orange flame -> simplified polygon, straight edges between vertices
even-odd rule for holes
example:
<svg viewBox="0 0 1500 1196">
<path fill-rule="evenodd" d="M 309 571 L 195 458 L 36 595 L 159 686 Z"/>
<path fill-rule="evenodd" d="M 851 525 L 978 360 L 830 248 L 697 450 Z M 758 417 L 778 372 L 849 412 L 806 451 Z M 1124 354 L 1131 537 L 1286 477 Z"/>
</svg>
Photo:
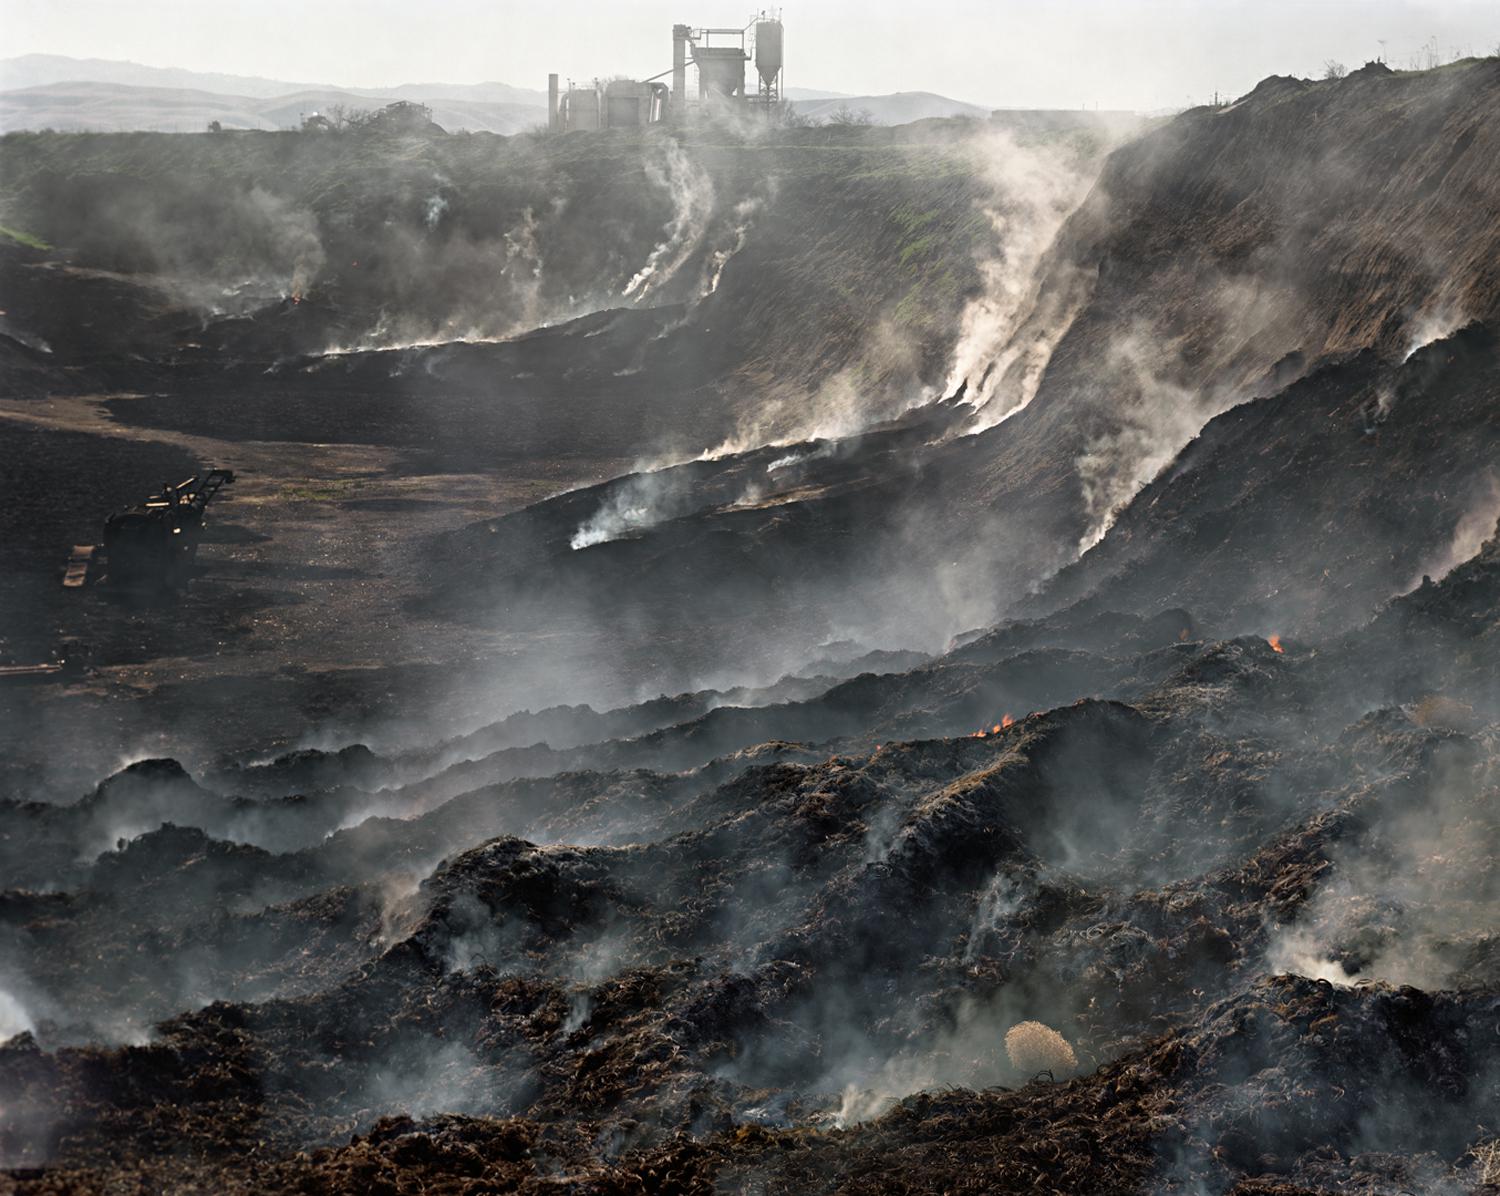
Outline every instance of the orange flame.
<svg viewBox="0 0 1500 1196">
<path fill-rule="evenodd" d="M 968 734 L 969 738 L 983 739 L 998 734 L 1004 729 L 1014 725 L 1016 720 L 1011 714 L 1005 714 L 1000 722 L 988 727 L 984 727 Z"/>
<path fill-rule="evenodd" d="M 1281 638 L 1278 634 L 1273 634 L 1267 638 L 1267 642 L 1274 652 L 1284 655 L 1285 649 L 1282 643 Z"/>
</svg>

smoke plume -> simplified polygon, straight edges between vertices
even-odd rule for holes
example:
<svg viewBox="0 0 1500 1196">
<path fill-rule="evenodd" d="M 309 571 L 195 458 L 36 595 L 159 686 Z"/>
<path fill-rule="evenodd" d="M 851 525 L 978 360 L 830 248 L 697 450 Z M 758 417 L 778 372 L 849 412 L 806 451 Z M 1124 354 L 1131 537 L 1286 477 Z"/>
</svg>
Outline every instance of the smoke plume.
<svg viewBox="0 0 1500 1196">
<path fill-rule="evenodd" d="M 636 533 L 690 510 L 694 504 L 694 497 L 685 479 L 670 471 L 647 470 L 630 475 L 612 489 L 597 512 L 577 528 L 570 540 L 571 549 L 578 550 Z"/>
<path fill-rule="evenodd" d="M 1054 146 L 1020 145 L 1010 133 L 997 132 L 975 142 L 975 156 L 995 197 L 984 213 L 993 231 L 992 250 L 979 264 L 983 290 L 965 308 L 943 393 L 954 394 L 967 382 L 966 400 L 979 411 L 977 427 L 990 427 L 1025 406 L 1033 395 L 1052 349 L 1065 332 L 1081 300 L 1077 278 L 1065 272 L 1043 300 L 1043 262 L 1060 228 L 1087 193 L 1094 174 L 1074 155 Z M 1030 337 L 1017 337 L 1023 325 L 1039 313 L 1039 303 L 1047 306 L 1046 318 L 1036 322 L 1041 331 Z"/>
<path fill-rule="evenodd" d="M 715 191 L 708 173 L 691 160 L 675 140 L 666 140 L 663 163 L 647 163 L 647 177 L 670 194 L 673 212 L 664 230 L 663 239 L 656 244 L 644 264 L 626 284 L 621 293 L 640 302 L 673 277 L 680 268 L 696 250 L 706 231 L 713 208 Z"/>
</svg>

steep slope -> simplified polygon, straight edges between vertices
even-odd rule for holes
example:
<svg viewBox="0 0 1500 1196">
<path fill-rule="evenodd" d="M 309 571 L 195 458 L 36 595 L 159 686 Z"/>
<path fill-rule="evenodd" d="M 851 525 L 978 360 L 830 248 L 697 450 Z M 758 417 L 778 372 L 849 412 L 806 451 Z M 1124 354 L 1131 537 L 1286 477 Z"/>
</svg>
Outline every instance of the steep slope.
<svg viewBox="0 0 1500 1196">
<path fill-rule="evenodd" d="M 181 696 L 173 752 L 223 736 L 275 753 L 301 740 L 305 711 L 353 704 L 406 725 L 408 698 L 436 714 L 451 699 L 472 723 L 495 717 L 494 677 L 537 677 L 524 701 L 623 704 L 651 692 L 769 680 L 793 667 L 785 652 L 731 679 L 696 671 L 715 643 L 685 624 L 668 653 L 585 617 L 567 622 L 569 666 L 555 655 L 564 640 L 519 638 L 484 624 L 498 609 L 464 568 L 494 575 L 482 533 L 474 559 L 435 573 L 424 539 L 662 459 L 690 460 L 723 445 L 837 432 L 903 408 L 943 376 L 964 299 L 980 285 L 976 255 L 990 253 L 986 207 L 1024 215 L 1032 206 L 984 172 L 993 135 L 1020 154 L 1058 160 L 1062 177 L 1084 186 L 1107 144 L 1086 119 L 1055 117 L 1008 131 L 960 122 L 903 128 L 785 130 L 767 138 L 580 135 L 576 138 L 17 135 L 0 140 L 0 197 L 5 223 L 57 247 L 9 252 L 0 263 L 7 331 L 54 349 L 10 353 L 0 414 L 17 447 L 39 426 L 65 432 L 75 478 L 110 477 L 109 488 L 76 485 L 49 501 L 10 495 L 0 508 L 26 520 L 5 651 L 18 663 L 48 659 L 64 637 L 86 645 L 106 687 L 49 701 L 59 687 L 0 694 L 19 779 L 52 758 L 53 735 L 85 745 L 91 771 L 138 750 L 140 682 Z M 230 526 L 199 558 L 205 572 L 174 619 L 120 609 L 104 587 L 55 598 L 71 547 L 94 540 L 111 506 L 161 485 L 160 454 L 137 447 L 155 441 L 171 447 L 170 460 L 230 466 L 243 478 L 221 509 Z M 219 678 L 242 668 L 265 701 L 246 701 Z M 421 591 L 450 578 L 468 602 L 446 606 Z M 175 660 L 168 677 L 135 672 L 160 652 Z M 287 650 L 320 663 L 303 675 L 281 670 Z M 593 512 L 556 537 L 562 552 Z M 855 637 L 836 630 L 805 645 Z M 762 472 L 788 454 L 759 457 Z"/>
<path fill-rule="evenodd" d="M 747 384 L 805 394 L 868 351 L 876 379 L 896 366 L 940 371 L 957 309 L 975 284 L 973 258 L 986 232 L 979 210 L 991 190 L 976 172 L 968 125 L 893 131 L 881 129 L 791 130 L 772 138 L 725 146 L 713 135 L 684 143 L 656 132 L 543 139 L 440 138 L 408 139 L 249 133 L 232 137 L 16 137 L 0 142 L 6 219 L 67 252 L 76 266 L 142 276 L 175 288 L 199 316 L 180 339 L 216 353 L 270 362 L 293 354 L 495 340 L 607 308 L 708 303 L 675 355 L 689 372 L 698 358 L 737 363 Z M 1101 142 L 1078 145 L 1077 169 L 1096 168 Z M 678 363 L 624 362 L 613 368 L 627 378 L 649 364 L 664 375 Z M 1067 137 L 1064 125 L 1037 136 Z"/>
<path fill-rule="evenodd" d="M 1500 59 L 1482 59 L 1414 75 L 1371 65 L 1337 82 L 1270 79 L 1227 108 L 1191 110 L 1114 153 L 1088 201 L 1063 229 L 1033 310 L 995 349 L 1041 341 L 1054 345 L 1032 399 L 1024 373 L 1033 359 L 1001 357 L 987 382 L 972 378 L 987 423 L 1031 400 L 1024 412 L 965 447 L 954 462 L 966 492 L 1046 521 L 1048 534 L 1072 542 L 1096 539 L 1116 509 L 1180 450 L 1209 417 L 1255 394 L 1271 393 L 1322 357 L 1368 348 L 1396 357 L 1440 332 L 1500 315 L 1500 283 L 1493 271 L 1500 231 L 1492 215 L 1500 201 L 1500 181 L 1492 167 L 1500 144 L 1491 114 L 1500 95 Z"/>
<path fill-rule="evenodd" d="M 948 422 L 894 466 L 869 471 L 861 485 L 819 485 L 821 464 L 810 460 L 792 485 L 760 484 L 760 512 L 736 512 L 739 528 L 756 527 L 713 572 L 719 587 L 772 603 L 789 592 L 810 636 L 834 626 L 911 627 L 915 647 L 989 620 L 1100 539 L 1122 507 L 1185 448 L 1212 417 L 1258 395 L 1273 396 L 1310 370 L 1368 352 L 1325 378 L 1320 420 L 1297 467 L 1339 456 L 1340 477 L 1319 498 L 1329 512 L 1367 508 L 1377 554 L 1398 552 L 1387 568 L 1346 570 L 1338 608 L 1284 591 L 1252 617 L 1359 620 L 1422 571 L 1423 540 L 1450 534 L 1487 484 L 1483 446 L 1492 434 L 1492 342 L 1480 335 L 1461 368 L 1427 389 L 1418 359 L 1401 369 L 1406 353 L 1470 320 L 1497 321 L 1500 291 L 1492 266 L 1500 250 L 1493 108 L 1500 99 L 1500 60 L 1482 60 L 1420 74 L 1396 74 L 1374 66 L 1336 83 L 1270 80 L 1228 108 L 1191 111 L 1113 152 L 1089 199 L 1065 224 L 1031 293 L 1008 320 L 996 299 L 990 322 L 966 321 L 955 358 L 978 363 L 954 388 L 975 413 L 968 430 Z M 1365 423 L 1376 424 L 1402 387 L 1443 400 L 1397 404 L 1390 418 L 1422 423 L 1380 475 L 1359 471 Z M 1233 554 L 1248 562 L 1272 555 L 1329 568 L 1330 546 L 1296 539 L 1314 528 L 1290 519 L 1266 543 L 1248 543 L 1249 526 L 1232 532 Z M 657 561 L 686 559 L 677 550 L 724 517 L 716 512 L 643 529 L 620 553 Z M 1420 510 L 1416 529 L 1379 510 L 1376 476 L 1400 476 Z M 1284 421 L 1314 389 L 1287 392 L 1268 440 L 1291 449 L 1300 432 Z M 651 569 L 639 572 L 640 605 L 658 606 Z M 634 610 L 637 586 L 610 587 L 611 602 Z M 557 567 L 587 585 L 584 562 L 558 562 Z M 1235 605 L 1221 594 L 1208 613 L 1229 616 Z M 1248 462 L 1244 433 L 1234 450 L 1237 470 Z"/>
<path fill-rule="evenodd" d="M 1162 601 L 1184 606 L 1223 630 L 1328 631 L 1364 621 L 1385 599 L 1415 587 L 1427 572 L 1439 575 L 1472 553 L 1500 511 L 1500 477 L 1492 451 L 1500 441 L 1500 357 L 1494 332 L 1476 325 L 1415 352 L 1404 364 L 1383 363 L 1371 352 L 1318 370 L 1274 397 L 1248 402 L 1218 417 L 1127 506 L 1105 540 L 1047 585 L 1028 605 L 1041 610 L 1091 594 L 1084 608 L 1102 601 L 1122 609 L 1153 609 Z"/>
</svg>

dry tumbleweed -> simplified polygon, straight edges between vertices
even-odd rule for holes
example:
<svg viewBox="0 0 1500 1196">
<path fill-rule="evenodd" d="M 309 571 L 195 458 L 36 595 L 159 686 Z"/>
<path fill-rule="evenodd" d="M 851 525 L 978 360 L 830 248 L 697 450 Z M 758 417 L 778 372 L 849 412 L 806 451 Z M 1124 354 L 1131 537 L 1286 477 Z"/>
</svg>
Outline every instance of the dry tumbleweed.
<svg viewBox="0 0 1500 1196">
<path fill-rule="evenodd" d="M 1006 1033 L 1005 1046 L 1012 1065 L 1020 1071 L 1033 1074 L 1045 1071 L 1050 1072 L 1055 1076 L 1071 1072 L 1077 1068 L 1077 1059 L 1071 1046 L 1058 1032 L 1038 1021 L 1025 1021 L 1014 1026 Z"/>
</svg>

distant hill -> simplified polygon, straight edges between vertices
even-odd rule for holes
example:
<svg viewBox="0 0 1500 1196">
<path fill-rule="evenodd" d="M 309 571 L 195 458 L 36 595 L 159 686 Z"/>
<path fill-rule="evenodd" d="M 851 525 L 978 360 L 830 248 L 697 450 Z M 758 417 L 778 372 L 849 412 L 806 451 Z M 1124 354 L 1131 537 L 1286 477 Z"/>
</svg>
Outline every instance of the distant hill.
<svg viewBox="0 0 1500 1196">
<path fill-rule="evenodd" d="M 791 101 L 805 101 L 848 98 L 846 93 L 836 92 L 809 88 L 789 87 L 783 91 L 784 98 Z"/>
<path fill-rule="evenodd" d="M 366 97 L 430 101 L 438 99 L 528 105 L 546 108 L 545 90 L 521 88 L 498 82 L 471 84 L 411 83 L 382 88 L 339 87 L 321 83 L 299 82 L 148 66 L 125 61 L 74 58 L 60 55 L 31 54 L 0 60 L 0 90 L 29 89 L 59 83 L 93 82 L 157 89 L 185 89 L 241 97 L 266 99 L 306 92 L 337 92 Z"/>
<path fill-rule="evenodd" d="M 833 96 L 821 99 L 792 99 L 794 110 L 813 120 L 825 120 L 842 109 L 855 113 L 869 113 L 872 123 L 882 125 L 898 125 L 924 119 L 961 116 L 988 117 L 990 109 L 926 92 L 898 92 L 887 95 L 867 96 Z"/>
<path fill-rule="evenodd" d="M 144 130 L 175 132 L 202 132 L 214 120 L 225 128 L 269 130 L 298 127 L 304 117 L 340 105 L 349 110 L 374 108 L 398 98 L 422 98 L 411 90 L 397 89 L 385 96 L 373 96 L 332 88 L 309 89 L 266 98 L 182 88 L 134 86 L 99 82 L 67 82 L 0 92 L 0 132 L 46 129 L 109 132 Z M 434 121 L 449 131 L 468 130 L 512 134 L 546 122 L 546 106 L 479 99 L 422 99 L 432 108 Z"/>
<path fill-rule="evenodd" d="M 312 85 L 289 83 L 252 77 L 195 72 L 177 68 L 159 68 L 123 61 L 75 58 L 48 54 L 30 54 L 0 60 L 0 87 L 6 90 L 29 89 L 59 83 L 107 83 L 150 88 L 181 88 L 240 96 L 265 98 L 307 88 Z"/>
<path fill-rule="evenodd" d="M 341 105 L 348 109 L 372 108 L 395 100 L 419 101 L 432 107 L 435 122 L 449 130 L 513 134 L 536 126 L 546 121 L 546 92 L 497 82 L 469 84 L 411 83 L 376 89 L 343 87 L 147 66 L 129 62 L 34 54 L 0 60 L 0 132 L 49 128 L 65 131 L 202 131 L 213 120 L 230 129 L 297 128 L 303 116 Z M 792 88 L 786 93 L 796 110 L 814 120 L 825 120 L 841 108 L 868 113 L 873 124 L 892 125 L 936 117 L 988 115 L 988 109 L 926 92 L 900 92 L 889 95 L 853 96 L 807 88 Z"/>
</svg>

